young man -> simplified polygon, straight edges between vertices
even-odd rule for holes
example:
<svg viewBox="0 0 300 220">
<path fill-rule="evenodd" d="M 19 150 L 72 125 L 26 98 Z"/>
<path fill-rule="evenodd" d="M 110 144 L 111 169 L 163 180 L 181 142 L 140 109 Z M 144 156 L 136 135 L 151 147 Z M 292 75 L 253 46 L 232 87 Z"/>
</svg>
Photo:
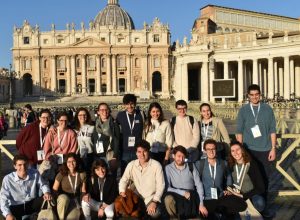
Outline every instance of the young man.
<svg viewBox="0 0 300 220">
<path fill-rule="evenodd" d="M 25 126 L 25 127 L 34 122 L 36 118 L 31 105 L 30 104 L 26 104 L 24 107 L 26 115 Z"/>
<path fill-rule="evenodd" d="M 243 199 L 239 197 L 232 195 L 226 190 L 227 186 L 232 186 L 232 178 L 228 168 L 226 162 L 221 160 L 222 159 L 217 159 L 217 155 L 216 150 L 217 142 L 211 139 L 207 139 L 204 143 L 203 147 L 207 154 L 207 158 L 196 162 L 195 166 L 199 171 L 200 177 L 203 184 L 204 192 L 204 205 L 201 209 L 201 213 L 202 217 L 209 219 L 215 219 L 215 213 L 217 212 L 221 214 L 228 219 L 233 219 L 236 214 L 246 209 L 247 205 Z"/>
<path fill-rule="evenodd" d="M 194 117 L 187 115 L 187 105 L 186 101 L 182 100 L 178 100 L 175 104 L 178 113 L 177 116 L 173 117 L 171 120 L 171 124 L 173 129 L 174 135 L 174 141 L 173 146 L 175 147 L 179 145 L 180 145 L 186 148 L 189 154 L 188 158 L 190 162 L 194 162 L 199 159 L 200 155 L 198 148 L 198 146 L 200 139 L 200 133 L 199 126 L 197 121 Z"/>
<path fill-rule="evenodd" d="M 33 169 L 28 169 L 28 161 L 26 157 L 22 155 L 16 155 L 13 160 L 14 166 L 16 171 L 9 174 L 4 177 L 1 189 L 0 196 L 0 204 L 2 215 L 8 220 L 12 220 L 14 219 L 21 220 L 23 216 L 32 214 L 36 212 L 40 211 L 43 199 L 47 200 L 51 200 L 52 198 L 49 187 L 39 174 L 37 170 Z M 40 190 L 44 193 L 43 197 L 38 197 L 38 193 Z"/>
<path fill-rule="evenodd" d="M 171 218 L 171 219 L 175 219 L 195 217 L 203 210 L 203 187 L 199 175 L 198 171 L 192 163 L 188 164 L 185 161 L 187 155 L 187 151 L 185 147 L 179 145 L 173 149 L 173 153 L 174 161 L 165 167 L 166 178 L 167 192 L 164 201 L 166 209 Z"/>
<path fill-rule="evenodd" d="M 136 143 L 135 147 L 137 159 L 129 163 L 119 183 L 119 193 L 124 197 L 126 196 L 125 193 L 128 184 L 132 181 L 136 189 L 137 193 L 143 200 L 144 204 L 146 207 L 146 213 L 153 218 L 157 218 L 161 215 L 161 210 L 160 206 L 161 198 L 165 188 L 165 184 L 163 172 L 162 168 L 159 162 L 150 158 L 150 144 L 144 140 L 139 141 L 141 142 Z"/>
<path fill-rule="evenodd" d="M 126 110 L 119 112 L 116 118 L 117 123 L 120 125 L 121 129 L 122 137 L 122 141 L 121 158 L 123 165 L 123 170 L 130 161 L 136 159 L 135 151 L 134 147 L 135 143 L 139 142 L 142 138 L 142 134 L 144 121 L 143 112 L 137 109 L 136 108 L 137 97 L 133 94 L 126 94 L 123 98 L 123 103 Z"/>
<path fill-rule="evenodd" d="M 24 155 L 28 158 L 30 165 L 35 166 L 44 159 L 44 155 L 43 146 L 45 139 L 45 137 L 51 125 L 51 112 L 47 109 L 43 109 L 40 113 L 39 121 L 36 121 L 32 123 L 26 127 L 21 130 L 16 139 L 16 148 L 18 149 L 19 153 Z"/>
<path fill-rule="evenodd" d="M 273 168 L 272 165 L 272 161 L 274 161 L 276 157 L 276 123 L 274 113 L 271 107 L 264 103 L 260 102 L 260 88 L 257 84 L 253 84 L 248 87 L 248 96 L 250 103 L 242 107 L 239 111 L 237 119 L 237 124 L 236 139 L 245 146 L 253 157 L 258 163 L 265 182 L 266 189 L 268 189 L 269 178 Z M 266 199 L 267 197 L 267 191 L 266 193 Z M 265 213 L 266 216 L 269 215 Z"/>
</svg>

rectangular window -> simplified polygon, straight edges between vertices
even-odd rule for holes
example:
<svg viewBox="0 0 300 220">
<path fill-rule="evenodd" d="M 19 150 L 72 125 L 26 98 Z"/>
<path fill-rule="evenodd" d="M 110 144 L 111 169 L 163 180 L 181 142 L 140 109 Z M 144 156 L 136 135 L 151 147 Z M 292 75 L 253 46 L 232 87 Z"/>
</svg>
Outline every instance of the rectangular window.
<svg viewBox="0 0 300 220">
<path fill-rule="evenodd" d="M 125 41 L 125 39 L 123 38 L 118 38 L 118 42 L 120 43 L 124 43 Z"/>
<path fill-rule="evenodd" d="M 64 43 L 64 40 L 62 39 L 57 39 L 57 43 L 60 44 Z"/>
<path fill-rule="evenodd" d="M 156 42 L 160 42 L 160 39 L 158 34 L 155 34 L 153 37 L 153 41 Z"/>
<path fill-rule="evenodd" d="M 140 38 L 135 38 L 134 41 L 135 43 L 139 43 L 140 42 Z"/>
<path fill-rule="evenodd" d="M 77 72 L 77 75 L 80 76 L 81 74 L 81 72 Z"/>
<path fill-rule="evenodd" d="M 102 75 L 106 75 L 106 72 L 102 72 Z"/>
<path fill-rule="evenodd" d="M 76 38 L 76 42 L 79 42 L 80 40 L 80 38 Z"/>
<path fill-rule="evenodd" d="M 104 36 L 103 38 L 102 36 L 101 41 L 105 42 L 105 40 L 106 40 Z"/>
<path fill-rule="evenodd" d="M 30 40 L 29 37 L 24 37 L 23 40 L 23 44 L 30 44 Z"/>
<path fill-rule="evenodd" d="M 48 39 L 44 39 L 43 42 L 44 44 L 48 44 Z"/>
</svg>

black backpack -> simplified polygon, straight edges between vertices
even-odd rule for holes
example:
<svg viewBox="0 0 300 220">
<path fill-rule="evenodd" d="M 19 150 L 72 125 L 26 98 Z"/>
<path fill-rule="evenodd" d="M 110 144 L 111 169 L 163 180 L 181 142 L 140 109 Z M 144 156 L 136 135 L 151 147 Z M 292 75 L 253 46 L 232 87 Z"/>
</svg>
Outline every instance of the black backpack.
<svg viewBox="0 0 300 220">
<path fill-rule="evenodd" d="M 175 116 L 171 118 L 171 123 L 170 121 L 171 125 L 173 131 L 174 129 L 174 127 L 176 123 L 176 116 Z M 194 121 L 194 117 L 193 117 L 189 115 L 188 115 L 190 123 L 191 123 L 193 129 Z"/>
</svg>

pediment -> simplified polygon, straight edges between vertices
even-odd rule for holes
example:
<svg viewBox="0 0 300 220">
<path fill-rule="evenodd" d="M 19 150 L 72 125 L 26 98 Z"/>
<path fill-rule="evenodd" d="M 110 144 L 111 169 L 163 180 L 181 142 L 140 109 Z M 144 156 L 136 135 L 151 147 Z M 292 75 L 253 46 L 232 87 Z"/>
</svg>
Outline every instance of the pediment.
<svg viewBox="0 0 300 220">
<path fill-rule="evenodd" d="M 106 46 L 110 45 L 108 44 L 107 43 L 91 37 L 86 37 L 88 38 L 85 38 L 77 42 L 72 45 L 74 47 L 96 47 Z"/>
</svg>

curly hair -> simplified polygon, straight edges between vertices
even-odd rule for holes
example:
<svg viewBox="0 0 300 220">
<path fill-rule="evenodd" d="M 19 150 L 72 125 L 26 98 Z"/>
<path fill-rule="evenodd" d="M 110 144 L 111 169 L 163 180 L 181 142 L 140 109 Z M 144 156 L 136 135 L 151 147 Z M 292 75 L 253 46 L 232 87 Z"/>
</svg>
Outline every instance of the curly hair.
<svg viewBox="0 0 300 220">
<path fill-rule="evenodd" d="M 62 165 L 59 169 L 59 171 L 63 176 L 67 176 L 69 173 L 69 168 L 67 166 L 67 160 L 70 158 L 74 158 L 76 162 L 75 171 L 75 172 L 79 172 L 81 171 L 80 168 L 80 160 L 77 154 L 75 153 L 69 153 L 64 156 L 64 161 Z"/>
<path fill-rule="evenodd" d="M 241 148 L 242 154 L 243 159 L 244 163 L 245 164 L 251 161 L 251 157 L 250 155 L 241 143 L 237 141 L 232 141 L 234 142 L 231 142 L 230 146 L 230 150 L 232 146 L 237 145 Z M 230 151 L 229 155 L 228 160 L 228 166 L 232 169 L 235 164 L 237 163 L 235 159 L 233 157 Z"/>
</svg>

